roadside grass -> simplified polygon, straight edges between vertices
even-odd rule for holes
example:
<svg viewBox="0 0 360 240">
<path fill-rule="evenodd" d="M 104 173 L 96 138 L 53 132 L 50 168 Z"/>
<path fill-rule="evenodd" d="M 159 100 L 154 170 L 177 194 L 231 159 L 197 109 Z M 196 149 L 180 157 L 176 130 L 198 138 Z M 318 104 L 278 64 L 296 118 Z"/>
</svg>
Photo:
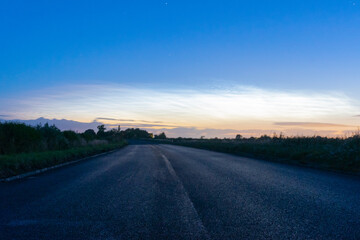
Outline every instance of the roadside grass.
<svg viewBox="0 0 360 240">
<path fill-rule="evenodd" d="M 124 146 L 128 143 L 126 141 L 122 141 L 117 143 L 103 144 L 83 146 L 84 147 L 78 147 L 62 150 L 39 152 L 35 152 L 14 154 L 4 155 L 0 155 L 0 179 L 9 177 L 40 169 L 71 161 L 74 160 L 113 150 Z"/>
<path fill-rule="evenodd" d="M 203 149 L 233 154 L 285 163 L 300 165 L 329 170 L 333 170 L 347 172 L 360 173 L 360 135 L 357 134 L 351 137 L 347 138 L 306 137 L 271 137 L 265 136 L 258 138 L 238 139 L 240 140 L 230 139 L 186 139 L 182 138 L 161 140 L 157 140 L 157 142 L 173 144 Z"/>
</svg>

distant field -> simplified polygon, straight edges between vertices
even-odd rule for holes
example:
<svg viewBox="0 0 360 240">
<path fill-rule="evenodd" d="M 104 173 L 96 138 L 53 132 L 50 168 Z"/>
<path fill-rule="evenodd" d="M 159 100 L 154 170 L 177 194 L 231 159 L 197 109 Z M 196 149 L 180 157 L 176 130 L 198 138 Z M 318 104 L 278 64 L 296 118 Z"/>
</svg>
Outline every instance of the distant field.
<svg viewBox="0 0 360 240">
<path fill-rule="evenodd" d="M 127 143 L 123 141 L 119 143 L 105 144 L 90 146 L 79 147 L 63 150 L 40 152 L 24 153 L 5 155 L 0 155 L 0 179 L 24 173 L 31 171 L 48 167 L 85 157 L 105 152 L 119 148 L 124 147 Z"/>
<path fill-rule="evenodd" d="M 258 158 L 280 162 L 307 166 L 317 168 L 358 173 L 360 172 L 360 135 L 358 134 L 348 138 L 335 138 L 313 137 L 272 137 L 264 136 L 259 138 L 237 139 L 193 139 L 181 138 L 161 140 L 157 140 L 158 142 L 186 146 L 245 156 Z"/>
</svg>

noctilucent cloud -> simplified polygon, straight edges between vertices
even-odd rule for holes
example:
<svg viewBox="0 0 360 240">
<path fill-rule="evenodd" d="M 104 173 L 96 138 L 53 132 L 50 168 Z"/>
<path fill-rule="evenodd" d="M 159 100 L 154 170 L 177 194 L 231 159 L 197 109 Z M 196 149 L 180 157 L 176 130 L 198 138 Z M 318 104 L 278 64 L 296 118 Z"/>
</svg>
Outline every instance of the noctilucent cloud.
<svg viewBox="0 0 360 240">
<path fill-rule="evenodd" d="M 171 136 L 232 136 L 238 133 L 248 136 L 277 131 L 292 135 L 342 135 L 356 130 L 360 122 L 360 0 L 339 0 L 245 1 L 32 1 L 2 0 L 0 6 L 0 119 L 34 119 L 40 117 L 66 119 L 87 122 L 99 119 L 110 125 L 137 126 L 156 131 L 165 131 Z"/>
</svg>

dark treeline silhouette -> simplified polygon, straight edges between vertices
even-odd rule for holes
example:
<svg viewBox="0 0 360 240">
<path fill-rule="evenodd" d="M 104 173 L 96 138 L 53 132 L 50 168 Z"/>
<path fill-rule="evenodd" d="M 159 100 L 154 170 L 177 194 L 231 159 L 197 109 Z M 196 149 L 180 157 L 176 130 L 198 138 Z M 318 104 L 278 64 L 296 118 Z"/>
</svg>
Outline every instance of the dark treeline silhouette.
<svg viewBox="0 0 360 240">
<path fill-rule="evenodd" d="M 78 133 L 70 130 L 62 131 L 58 129 L 55 125 L 50 126 L 49 124 L 41 125 L 34 127 L 22 123 L 10 122 L 0 123 L 0 154 L 8 154 L 32 152 L 50 151 L 57 150 L 63 150 L 75 147 L 119 142 L 125 139 L 152 138 L 152 134 L 144 130 L 136 129 L 127 129 L 124 131 L 120 131 L 120 126 L 116 129 L 112 129 L 107 132 L 104 125 L 98 126 L 98 130 L 96 133 L 93 129 L 89 129 L 82 133 Z"/>
<path fill-rule="evenodd" d="M 164 132 L 160 133 L 159 135 L 155 135 L 154 138 L 157 139 L 166 139 L 167 138 Z"/>
<path fill-rule="evenodd" d="M 146 130 L 142 130 L 138 128 L 129 128 L 124 131 L 121 131 L 123 138 L 128 139 L 148 139 L 153 138 L 153 134 L 152 133 L 148 133 Z"/>
</svg>

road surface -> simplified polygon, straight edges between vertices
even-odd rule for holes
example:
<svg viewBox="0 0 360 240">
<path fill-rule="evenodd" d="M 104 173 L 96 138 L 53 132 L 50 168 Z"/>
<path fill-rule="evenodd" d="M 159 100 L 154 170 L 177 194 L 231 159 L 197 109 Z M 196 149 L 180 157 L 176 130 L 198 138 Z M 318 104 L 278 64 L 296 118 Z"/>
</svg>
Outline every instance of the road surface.
<svg viewBox="0 0 360 240">
<path fill-rule="evenodd" d="M 360 239 L 360 178 L 245 158 L 203 150 L 167 145 L 138 144 L 128 146 L 118 151 L 32 177 L 8 183 L 0 183 L 0 240 L 10 239 Z"/>
</svg>

